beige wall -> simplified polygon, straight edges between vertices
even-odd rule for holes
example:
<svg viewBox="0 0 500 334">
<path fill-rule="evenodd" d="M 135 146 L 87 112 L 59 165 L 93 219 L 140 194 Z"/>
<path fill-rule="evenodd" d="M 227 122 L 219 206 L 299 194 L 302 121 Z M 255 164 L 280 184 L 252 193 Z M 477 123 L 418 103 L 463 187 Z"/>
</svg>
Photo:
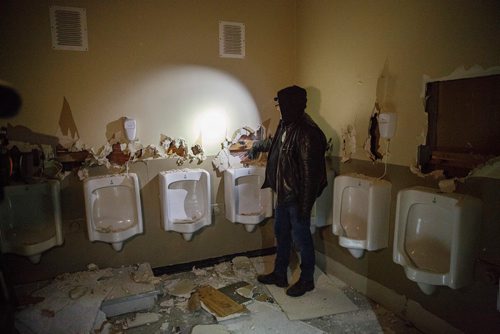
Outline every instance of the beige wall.
<svg viewBox="0 0 500 334">
<path fill-rule="evenodd" d="M 311 0 L 297 2 L 297 55 L 298 61 L 297 82 L 317 94 L 310 105 L 318 120 L 324 124 L 327 131 L 335 138 L 340 137 L 341 129 L 352 123 L 356 127 L 358 148 L 354 158 L 367 159 L 362 147 L 368 133 L 368 122 L 375 101 L 380 101 L 383 110 L 398 113 L 397 131 L 391 142 L 390 163 L 407 166 L 415 163 L 417 145 L 425 143 L 426 117 L 423 100 L 423 77 L 440 78 L 448 75 L 458 68 L 463 66 L 467 69 L 476 64 L 486 69 L 500 65 L 500 5 L 498 1 L 457 1 L 453 0 L 435 1 L 401 1 L 397 0 L 367 1 L 360 0 L 336 1 Z M 335 155 L 339 155 L 339 140 L 335 144 Z M 381 141 L 381 151 L 386 146 Z"/>
<path fill-rule="evenodd" d="M 136 117 L 139 138 L 143 145 L 159 144 L 161 134 L 185 138 L 190 145 L 199 140 L 200 134 L 193 130 L 198 116 L 208 109 L 219 107 L 227 117 L 228 134 L 244 125 L 255 126 L 267 120 L 273 132 L 278 119 L 273 100 L 277 90 L 293 83 L 295 55 L 295 2 L 291 0 L 266 1 L 223 0 L 93 1 L 15 1 L 0 1 L 0 78 L 13 84 L 22 95 L 23 105 L 17 117 L 0 120 L 0 127 L 8 124 L 26 126 L 35 132 L 50 135 L 58 134 L 63 98 L 67 99 L 82 142 L 90 147 L 99 148 L 107 142 L 106 132 L 123 116 Z M 183 168 L 205 168 L 212 176 L 212 203 L 220 205 L 222 214 L 214 216 L 214 224 L 198 232 L 190 242 L 183 241 L 181 234 L 163 231 L 160 226 L 160 209 L 157 173 L 161 170 L 178 168 L 173 158 L 131 164 L 131 170 L 139 174 L 146 233 L 126 241 L 123 251 L 116 253 L 107 243 L 89 243 L 86 233 L 82 182 L 72 175 L 62 183 L 62 200 L 64 245 L 45 252 L 39 265 L 31 265 L 26 258 L 7 256 L 8 266 L 15 282 L 45 279 L 66 271 L 82 270 L 91 262 L 104 266 L 117 266 L 146 261 L 157 267 L 194 261 L 274 246 L 271 220 L 252 233 L 247 233 L 242 225 L 229 223 L 224 217 L 224 195 L 221 175 L 215 172 L 210 157 L 202 165 L 184 163 Z M 86 8 L 89 44 L 88 52 L 55 51 L 51 48 L 49 4 Z M 218 20 L 241 22 L 246 26 L 246 59 L 218 58 Z M 104 167 L 90 169 L 91 175 L 108 173 Z"/>
<path fill-rule="evenodd" d="M 23 106 L 18 116 L 1 122 L 27 126 L 34 131 L 52 135 L 56 135 L 64 96 L 68 101 L 82 142 L 90 147 L 98 148 L 106 143 L 106 126 L 124 116 L 137 119 L 139 140 L 145 145 L 158 144 L 162 133 L 171 137 L 184 137 L 190 145 L 199 142 L 200 134 L 197 123 L 204 113 L 214 111 L 225 116 L 229 133 L 244 125 L 255 126 L 270 119 L 275 127 L 277 120 L 272 99 L 278 89 L 293 83 L 295 20 L 295 6 L 292 0 L 268 1 L 219 0 L 191 1 L 35 1 L 2 1 L 0 27 L 0 77 L 16 86 L 23 97 Z M 52 50 L 49 15 L 49 4 L 86 8 L 89 47 L 87 52 Z M 218 24 L 220 20 L 242 22 L 246 28 L 246 59 L 220 58 L 218 48 Z"/>
<path fill-rule="evenodd" d="M 499 225 L 500 213 L 498 179 L 469 179 L 458 190 L 482 199 L 484 204 L 480 243 L 477 248 L 474 281 L 470 286 L 457 290 L 444 287 L 431 297 L 423 294 L 415 283 L 406 278 L 403 267 L 392 262 L 392 247 L 397 191 L 415 185 L 438 187 L 434 180 L 418 178 L 409 171 L 408 166 L 414 164 L 418 145 L 424 142 L 427 121 L 422 97 L 424 76 L 435 78 L 445 77 L 463 66 L 465 71 L 476 65 L 491 71 L 500 67 L 500 1 L 403 1 L 391 0 L 369 1 L 335 1 L 312 0 L 297 2 L 297 83 L 309 89 L 309 111 L 334 140 L 334 168 L 337 173 L 355 172 L 378 177 L 384 173 L 383 164 L 369 162 L 362 147 L 368 133 L 368 122 L 375 101 L 380 101 L 383 109 L 398 113 L 396 136 L 391 141 L 389 167 L 385 178 L 392 183 L 392 196 L 389 238 L 389 247 L 379 251 L 366 253 L 362 259 L 354 259 L 345 248 L 340 247 L 330 228 L 325 228 L 316 234 L 315 244 L 317 250 L 345 265 L 350 269 L 377 282 L 410 300 L 416 301 L 426 309 L 464 332 L 498 332 L 500 328 L 496 306 L 499 280 L 494 278 L 500 271 Z M 349 164 L 339 163 L 341 129 L 353 124 L 357 131 L 357 152 Z M 405 306 L 401 313 L 403 317 L 407 310 Z"/>
<path fill-rule="evenodd" d="M 383 165 L 369 163 L 362 150 L 373 105 L 377 97 L 385 110 L 399 113 L 398 128 L 391 145 L 391 154 L 387 177 L 393 184 L 393 201 L 391 208 L 390 243 L 394 227 L 395 196 L 399 189 L 417 184 L 436 186 L 433 181 L 419 179 L 407 170 L 414 161 L 417 145 L 424 141 L 426 121 L 422 100 L 424 74 L 436 78 L 448 75 L 460 66 L 489 68 L 500 65 L 500 3 L 496 1 L 417 1 L 382 0 L 378 1 L 291 0 L 255 1 L 220 0 L 148 1 L 0 1 L 0 78 L 14 84 L 22 94 L 23 106 L 20 115 L 0 123 L 26 126 L 37 132 L 53 135 L 57 133 L 63 98 L 67 98 L 83 143 L 97 147 L 105 144 L 107 126 L 123 116 L 136 117 L 140 141 L 145 144 L 158 144 L 160 134 L 186 137 L 190 142 L 197 139 L 192 127 L 199 106 L 191 101 L 216 96 L 227 112 L 229 128 L 255 121 L 272 119 L 270 129 L 278 122 L 271 102 L 276 90 L 295 82 L 307 88 L 309 96 L 308 111 L 334 141 L 334 155 L 338 156 L 340 129 L 354 124 L 358 133 L 358 151 L 352 164 L 340 164 L 335 157 L 333 167 L 337 173 L 358 172 L 373 176 L 382 175 Z M 119 254 L 105 243 L 90 243 L 86 235 L 82 185 L 74 176 L 66 180 L 62 189 L 65 244 L 44 253 L 41 264 L 32 266 L 25 258 L 6 256 L 9 273 L 15 282 L 48 278 L 58 273 L 83 269 L 90 261 L 104 267 L 147 261 L 154 267 L 182 263 L 273 246 L 272 219 L 251 233 L 219 216 L 214 216 L 214 224 L 203 229 L 188 243 L 177 233 L 165 232 L 160 227 L 157 171 L 176 168 L 175 160 L 155 160 L 130 166 L 140 176 L 146 233 L 128 240 Z M 471 332 L 479 328 L 500 329 L 494 307 L 497 288 L 488 280 L 487 270 L 498 268 L 484 263 L 498 260 L 498 184 L 485 179 L 465 187 L 464 191 L 486 200 L 488 211 L 482 226 L 482 243 L 474 285 L 458 291 L 442 288 L 437 296 L 425 296 L 405 276 L 402 268 L 392 262 L 390 247 L 355 260 L 343 249 L 329 227 L 318 230 L 315 241 L 317 249 L 352 269 L 420 303 L 427 309 L 460 329 Z M 86 8 L 89 31 L 89 52 L 55 51 L 51 49 L 48 8 L 53 3 Z M 243 60 L 218 58 L 217 33 L 219 19 L 246 23 L 247 57 Z M 213 169 L 209 159 L 200 166 L 211 172 L 213 202 L 223 205 L 223 180 Z M 106 173 L 104 167 L 90 170 L 93 175 Z M 201 167 L 188 164 L 183 167 Z"/>
</svg>

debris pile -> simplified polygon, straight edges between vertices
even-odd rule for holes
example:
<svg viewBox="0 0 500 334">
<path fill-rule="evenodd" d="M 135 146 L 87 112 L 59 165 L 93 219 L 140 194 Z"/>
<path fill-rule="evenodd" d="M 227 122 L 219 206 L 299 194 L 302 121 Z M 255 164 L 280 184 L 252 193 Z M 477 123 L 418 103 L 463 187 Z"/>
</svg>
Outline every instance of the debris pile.
<svg viewBox="0 0 500 334">
<path fill-rule="evenodd" d="M 235 318 L 250 312 L 245 305 L 257 300 L 273 302 L 262 286 L 257 286 L 255 280 L 255 270 L 247 257 L 235 257 L 232 262 L 225 262 L 203 269 L 193 267 L 192 271 L 155 277 L 148 262 L 128 267 L 99 269 L 95 264 L 87 265 L 88 271 L 62 274 L 42 288 L 35 291 L 24 297 L 25 304 L 16 314 L 16 327 L 20 333 L 52 333 L 56 332 L 75 333 L 120 333 L 144 327 L 148 333 L 168 333 L 189 332 L 198 326 L 196 330 L 200 330 L 206 326 L 213 326 L 220 321 Z"/>
</svg>

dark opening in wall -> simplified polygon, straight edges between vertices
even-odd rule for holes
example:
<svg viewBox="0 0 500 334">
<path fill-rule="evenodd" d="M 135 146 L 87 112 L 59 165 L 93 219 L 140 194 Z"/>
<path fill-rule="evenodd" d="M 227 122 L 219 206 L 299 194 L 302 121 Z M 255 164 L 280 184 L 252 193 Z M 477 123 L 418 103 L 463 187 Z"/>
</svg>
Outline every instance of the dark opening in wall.
<svg viewBox="0 0 500 334">
<path fill-rule="evenodd" d="M 500 74 L 480 77 L 442 81 L 428 82 L 426 88 L 426 111 L 428 115 L 428 130 L 426 145 L 419 146 L 419 163 L 423 172 L 428 172 L 438 169 L 443 169 L 448 177 L 459 177 L 467 175 L 470 170 L 495 156 L 500 156 Z"/>
</svg>

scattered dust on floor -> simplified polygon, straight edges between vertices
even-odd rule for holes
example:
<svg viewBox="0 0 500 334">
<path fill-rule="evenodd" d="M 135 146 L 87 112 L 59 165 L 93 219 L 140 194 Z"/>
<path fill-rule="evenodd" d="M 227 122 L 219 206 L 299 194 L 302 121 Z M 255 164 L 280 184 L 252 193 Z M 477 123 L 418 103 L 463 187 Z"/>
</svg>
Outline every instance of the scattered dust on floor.
<svg viewBox="0 0 500 334">
<path fill-rule="evenodd" d="M 122 333 L 126 334 L 207 333 L 264 333 L 287 334 L 292 332 L 313 333 L 407 333 L 421 333 L 411 325 L 385 309 L 369 300 L 352 288 L 336 279 L 332 280 L 353 303 L 357 306 L 358 310 L 301 321 L 297 320 L 290 321 L 273 299 L 267 288 L 256 280 L 256 272 L 250 260 L 245 257 L 238 257 L 229 262 L 223 262 L 211 267 L 195 268 L 189 271 L 149 278 L 148 274 L 137 270 L 130 276 L 133 281 L 154 283 L 154 288 L 158 293 L 153 306 L 143 310 L 109 317 L 103 320 L 100 326 L 92 332 L 96 334 L 113 334 Z M 236 287 L 246 286 L 244 302 L 249 311 L 235 316 L 233 319 L 218 322 L 214 316 L 201 307 L 194 297 L 198 288 L 207 285 L 229 294 L 226 287 L 232 285 Z M 81 291 L 73 291 L 78 295 Z"/>
</svg>

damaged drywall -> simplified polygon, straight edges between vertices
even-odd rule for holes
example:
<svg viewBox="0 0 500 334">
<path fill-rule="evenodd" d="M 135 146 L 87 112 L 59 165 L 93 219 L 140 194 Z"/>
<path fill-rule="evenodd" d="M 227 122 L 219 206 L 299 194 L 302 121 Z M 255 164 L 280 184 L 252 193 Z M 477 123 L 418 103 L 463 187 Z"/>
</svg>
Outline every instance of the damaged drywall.
<svg viewBox="0 0 500 334">
<path fill-rule="evenodd" d="M 486 69 L 481 66 L 476 64 L 466 69 L 464 65 L 457 68 L 450 74 L 442 77 L 435 78 L 431 78 L 431 76 L 424 74 L 422 78 L 422 84 L 421 93 L 420 97 L 425 101 L 426 87 L 429 82 L 443 81 L 461 79 L 471 78 L 490 75 L 500 74 L 500 66 L 496 66 L 492 67 Z"/>
<path fill-rule="evenodd" d="M 386 60 L 377 81 L 375 99 L 375 103 L 370 116 L 368 130 L 368 136 L 364 143 L 363 148 L 367 156 L 372 161 L 382 160 L 384 156 L 379 151 L 380 136 L 379 125 L 379 115 L 383 112 L 392 112 L 393 107 L 391 103 L 391 98 L 393 94 L 394 86 L 394 77 L 390 75 L 388 58 Z"/>
<path fill-rule="evenodd" d="M 368 158 L 373 161 L 379 160 L 383 158 L 382 154 L 379 151 L 379 145 L 380 135 L 378 121 L 378 116 L 381 111 L 379 104 L 375 103 L 374 107 L 370 116 L 368 131 L 368 135 L 363 146 Z"/>
<path fill-rule="evenodd" d="M 492 159 L 491 159 L 484 164 L 472 170 L 466 178 L 477 177 L 483 177 L 487 178 L 500 179 L 500 157 L 496 157 Z"/>
<path fill-rule="evenodd" d="M 99 149 L 91 148 L 87 149 L 77 138 L 78 132 L 72 120 L 70 107 L 65 98 L 61 114 L 64 114 L 65 123 L 70 123 L 72 131 L 67 131 L 75 135 L 63 137 L 60 139 L 72 144 L 67 150 L 72 151 L 88 151 L 88 156 L 77 172 L 80 179 L 88 177 L 88 168 L 94 166 L 105 166 L 109 169 L 116 167 L 116 161 L 119 167 L 118 172 L 122 172 L 128 168 L 127 163 L 152 159 L 171 158 L 175 159 L 179 167 L 186 162 L 195 162 L 199 164 L 206 159 L 204 151 L 200 144 L 196 144 L 190 147 L 183 138 L 172 138 L 161 133 L 159 145 L 149 145 L 145 146 L 137 140 L 123 144 L 123 118 L 110 123 L 106 128 L 106 135 L 108 142 Z M 227 138 L 221 145 L 221 150 L 216 156 L 213 163 L 215 168 L 220 172 L 228 168 L 240 165 L 241 158 L 251 147 L 254 140 L 262 140 L 265 136 L 266 130 L 262 125 L 255 130 L 250 127 L 246 126 L 236 130 L 231 140 Z"/>
<path fill-rule="evenodd" d="M 431 177 L 438 181 L 438 186 L 440 190 L 445 193 L 451 193 L 455 191 L 457 187 L 457 183 L 464 183 L 470 178 L 477 178 L 475 177 L 485 178 L 500 179 L 500 157 L 496 157 L 487 161 L 486 163 L 479 166 L 470 171 L 468 175 L 460 178 L 456 177 L 452 178 L 446 178 L 443 170 L 435 170 L 431 172 L 427 173 L 422 173 L 418 167 L 414 166 L 410 166 L 410 171 L 417 176 L 422 178 Z"/>
<path fill-rule="evenodd" d="M 485 69 L 477 64 L 468 68 L 461 66 L 457 68 L 450 74 L 442 77 L 432 78 L 428 75 L 423 74 L 421 92 L 420 96 L 423 103 L 424 112 L 430 112 L 426 120 L 432 124 L 427 123 L 421 134 L 416 141 L 420 143 L 418 153 L 418 163 L 423 165 L 418 167 L 418 171 L 413 171 L 416 175 L 422 176 L 420 168 L 424 168 L 428 160 L 432 158 L 436 161 L 446 161 L 452 167 L 466 169 L 459 173 L 455 172 L 453 176 L 463 176 L 465 172 L 479 163 L 485 161 L 483 156 L 473 154 L 473 147 L 468 141 L 466 146 L 470 151 L 468 156 L 461 155 L 460 153 L 454 154 L 451 152 L 435 152 L 432 146 L 433 138 L 441 138 L 440 141 L 446 139 L 450 142 L 455 142 L 455 136 L 450 134 L 444 136 L 441 131 L 461 130 L 459 123 L 450 125 L 448 122 L 456 118 L 453 114 L 453 106 L 450 111 L 453 116 L 446 117 L 450 112 L 441 114 L 441 124 L 436 121 L 436 107 L 428 109 L 428 99 L 438 93 L 434 93 L 427 96 L 429 84 L 436 84 L 445 81 L 452 81 L 463 79 L 470 79 L 482 77 L 486 77 L 500 74 L 500 66 L 492 67 Z M 440 129 L 438 137 L 437 129 L 438 125 Z M 444 125 L 448 125 L 448 129 L 444 129 Z M 450 145 L 442 144 L 445 148 Z"/>
<path fill-rule="evenodd" d="M 444 179 L 445 178 L 444 171 L 442 170 L 435 170 L 428 173 L 423 173 L 420 168 L 414 165 L 410 165 L 409 168 L 411 173 L 412 173 L 420 178 L 431 177 L 436 180 Z"/>
<path fill-rule="evenodd" d="M 241 160 L 246 156 L 247 152 L 251 149 L 254 142 L 263 140 L 266 136 L 266 130 L 262 124 L 255 130 L 248 126 L 237 129 L 231 138 L 226 138 L 224 142 L 221 144 L 222 148 L 212 162 L 215 169 L 220 173 L 229 168 L 241 167 Z"/>
<path fill-rule="evenodd" d="M 59 127 L 58 132 L 59 142 L 63 149 L 69 152 L 86 152 L 89 154 L 83 159 L 77 175 L 82 179 L 88 177 L 88 168 L 94 166 L 105 166 L 110 169 L 119 165 L 118 172 L 122 172 L 128 168 L 127 163 L 143 160 L 166 158 L 172 158 L 177 159 L 177 165 L 181 165 L 185 162 L 191 162 L 195 161 L 199 164 L 206 159 L 203 149 L 199 143 L 189 147 L 185 140 L 181 138 L 172 138 L 163 134 L 160 135 L 159 145 L 144 145 L 137 139 L 130 141 L 125 138 L 124 131 L 124 117 L 108 123 L 106 127 L 106 133 L 107 143 L 97 149 L 93 147 L 89 148 L 80 141 L 78 130 L 71 111 L 68 101 L 64 97 L 59 123 Z"/>
<path fill-rule="evenodd" d="M 80 137 L 73 115 L 69 104 L 66 98 L 67 97 L 63 97 L 63 103 L 59 119 L 58 127 L 56 135 L 59 140 L 59 145 L 68 150 L 79 151 L 83 149 L 82 145 L 79 141 Z"/>
<path fill-rule="evenodd" d="M 354 126 L 349 124 L 345 129 L 343 127 L 341 130 L 341 136 L 342 140 L 341 145 L 341 162 L 345 163 L 346 162 L 350 161 L 353 154 L 356 153 L 356 131 Z"/>
</svg>

